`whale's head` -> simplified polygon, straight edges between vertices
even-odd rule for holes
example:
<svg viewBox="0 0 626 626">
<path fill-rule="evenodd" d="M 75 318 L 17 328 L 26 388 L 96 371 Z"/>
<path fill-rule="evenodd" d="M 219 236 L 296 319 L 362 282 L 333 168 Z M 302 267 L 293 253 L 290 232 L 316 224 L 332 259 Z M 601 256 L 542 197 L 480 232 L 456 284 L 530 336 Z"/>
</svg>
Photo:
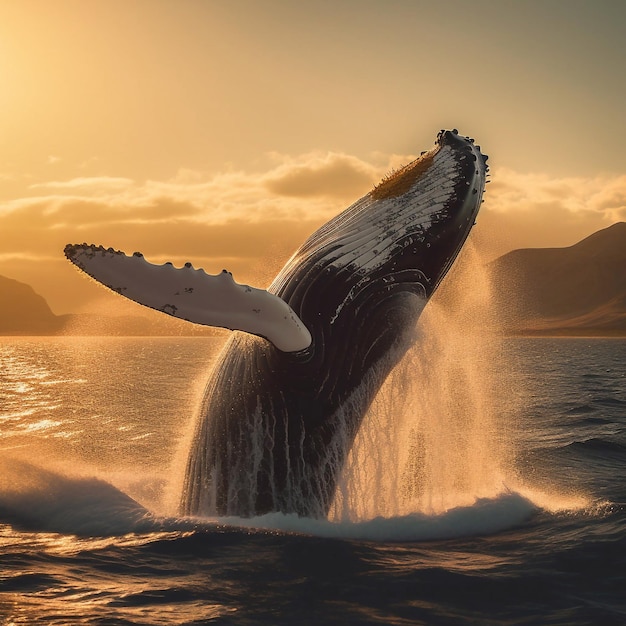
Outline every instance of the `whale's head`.
<svg viewBox="0 0 626 626">
<path fill-rule="evenodd" d="M 324 351 L 332 342 L 348 349 L 364 345 L 389 344 L 416 318 L 451 266 L 473 226 L 482 198 L 487 172 L 487 159 L 473 141 L 453 131 L 440 131 L 433 148 L 408 165 L 388 176 L 369 193 L 314 233 L 293 256 L 271 285 L 269 291 L 278 295 L 290 305 L 311 332 L 314 339 L 308 353 Z"/>
</svg>

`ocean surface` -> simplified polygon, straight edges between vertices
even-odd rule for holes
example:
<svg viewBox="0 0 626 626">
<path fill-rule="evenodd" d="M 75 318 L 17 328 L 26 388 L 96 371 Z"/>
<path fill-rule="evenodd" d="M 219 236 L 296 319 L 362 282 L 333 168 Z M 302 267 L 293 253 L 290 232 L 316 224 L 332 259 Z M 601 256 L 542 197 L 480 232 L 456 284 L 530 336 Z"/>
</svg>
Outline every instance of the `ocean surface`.
<svg viewBox="0 0 626 626">
<path fill-rule="evenodd" d="M 626 624 L 626 340 L 508 338 L 474 350 L 475 362 L 461 344 L 456 355 L 424 350 L 389 385 L 376 409 L 386 415 L 369 418 L 350 462 L 330 520 L 310 520 L 275 514 L 252 519 L 184 519 L 177 516 L 183 468 L 205 379 L 223 340 L 207 338 L 0 338 L 0 624 L 100 625 L 147 624 L 470 624 L 493 625 L 536 624 L 601 625 Z"/>
</svg>

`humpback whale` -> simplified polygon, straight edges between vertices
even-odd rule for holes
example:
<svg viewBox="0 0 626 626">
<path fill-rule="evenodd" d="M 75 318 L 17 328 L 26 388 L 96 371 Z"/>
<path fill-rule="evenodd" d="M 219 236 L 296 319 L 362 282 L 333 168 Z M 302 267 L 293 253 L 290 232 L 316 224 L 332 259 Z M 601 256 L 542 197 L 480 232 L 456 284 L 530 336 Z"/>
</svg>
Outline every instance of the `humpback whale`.
<svg viewBox="0 0 626 626">
<path fill-rule="evenodd" d="M 180 507 L 183 515 L 234 515 L 248 517 L 275 511 L 313 517 L 327 516 L 344 462 L 363 418 L 385 378 L 409 347 L 417 318 L 456 258 L 472 227 L 481 203 L 488 167 L 478 144 L 454 130 L 439 132 L 434 147 L 409 164 L 384 178 L 374 189 L 311 235 L 289 260 L 266 291 L 237 284 L 226 270 L 214 277 L 190 266 L 150 265 L 139 252 L 129 256 L 114 249 L 85 244 L 67 245 L 65 255 L 78 267 L 108 287 L 137 302 L 191 322 L 236 329 L 226 343 L 208 381 L 188 459 Z"/>
</svg>

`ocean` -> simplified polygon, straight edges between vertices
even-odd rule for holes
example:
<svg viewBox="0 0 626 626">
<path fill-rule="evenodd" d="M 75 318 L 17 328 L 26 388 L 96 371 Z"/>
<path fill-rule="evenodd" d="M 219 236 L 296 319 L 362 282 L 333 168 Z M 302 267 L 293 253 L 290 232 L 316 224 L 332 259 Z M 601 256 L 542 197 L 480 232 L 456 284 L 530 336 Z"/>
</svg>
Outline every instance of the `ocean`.
<svg viewBox="0 0 626 626">
<path fill-rule="evenodd" d="M 205 380 L 224 340 L 212 338 L 3 338 L 0 342 L 0 623 L 65 625 L 268 624 L 473 624 L 490 625 L 545 624 L 590 625 L 626 624 L 626 339 L 503 338 L 473 347 L 451 341 L 418 348 L 389 381 L 366 420 L 350 458 L 329 520 L 311 520 L 277 514 L 251 519 L 183 519 L 177 513 L 184 465 Z"/>
</svg>

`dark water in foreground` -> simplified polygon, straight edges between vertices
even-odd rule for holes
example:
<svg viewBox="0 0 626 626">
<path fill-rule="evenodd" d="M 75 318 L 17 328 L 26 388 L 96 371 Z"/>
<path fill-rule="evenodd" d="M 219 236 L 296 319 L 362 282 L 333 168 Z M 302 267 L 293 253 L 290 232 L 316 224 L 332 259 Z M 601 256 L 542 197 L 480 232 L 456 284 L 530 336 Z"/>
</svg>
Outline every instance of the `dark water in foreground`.
<svg viewBox="0 0 626 626">
<path fill-rule="evenodd" d="M 626 340 L 518 339 L 505 342 L 515 361 L 514 374 L 523 390 L 517 421 L 511 491 L 438 515 L 410 514 L 359 522 L 311 521 L 277 515 L 250 520 L 185 520 L 174 517 L 179 470 L 188 438 L 189 419 L 200 393 L 207 364 L 218 345 L 211 339 L 2 339 L 0 344 L 0 624 L 626 624 Z"/>
</svg>

